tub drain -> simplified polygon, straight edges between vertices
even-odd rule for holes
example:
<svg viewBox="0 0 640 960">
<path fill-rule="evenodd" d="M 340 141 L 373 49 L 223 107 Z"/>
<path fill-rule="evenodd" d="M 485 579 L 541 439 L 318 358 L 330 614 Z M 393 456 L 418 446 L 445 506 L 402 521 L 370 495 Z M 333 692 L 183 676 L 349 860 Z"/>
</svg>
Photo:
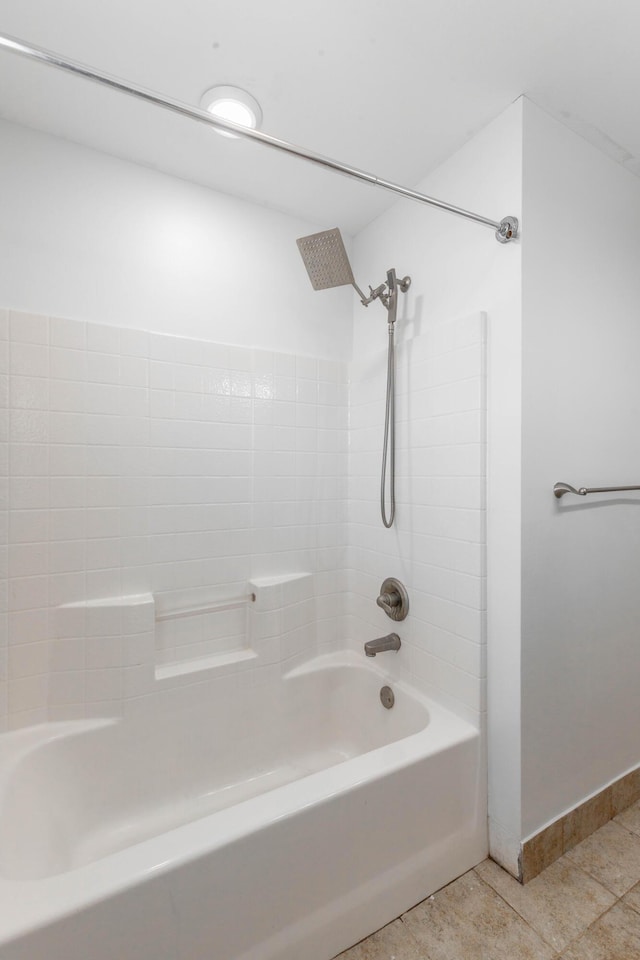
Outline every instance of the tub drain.
<svg viewBox="0 0 640 960">
<path fill-rule="evenodd" d="M 380 693 L 380 699 L 383 705 L 386 709 L 390 709 L 394 706 L 395 698 L 393 691 L 390 687 L 385 685 L 381 688 Z"/>
</svg>

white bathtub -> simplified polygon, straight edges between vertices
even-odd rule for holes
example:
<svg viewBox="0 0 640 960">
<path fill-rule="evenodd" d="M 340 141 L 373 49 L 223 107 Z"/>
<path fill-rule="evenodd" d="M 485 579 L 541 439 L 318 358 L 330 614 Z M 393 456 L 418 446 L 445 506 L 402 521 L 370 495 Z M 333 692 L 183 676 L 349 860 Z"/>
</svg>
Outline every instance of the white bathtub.
<svg viewBox="0 0 640 960">
<path fill-rule="evenodd" d="M 5 960 L 277 960 L 328 960 L 478 862 L 487 853 L 479 733 L 471 725 L 402 684 L 394 684 L 395 706 L 389 711 L 380 704 L 379 689 L 386 680 L 378 665 L 346 652 L 319 658 L 272 684 L 246 688 L 226 683 L 222 696 L 208 696 L 206 683 L 172 711 L 121 721 L 103 720 L 45 724 L 0 736 L 0 959 Z"/>
</svg>

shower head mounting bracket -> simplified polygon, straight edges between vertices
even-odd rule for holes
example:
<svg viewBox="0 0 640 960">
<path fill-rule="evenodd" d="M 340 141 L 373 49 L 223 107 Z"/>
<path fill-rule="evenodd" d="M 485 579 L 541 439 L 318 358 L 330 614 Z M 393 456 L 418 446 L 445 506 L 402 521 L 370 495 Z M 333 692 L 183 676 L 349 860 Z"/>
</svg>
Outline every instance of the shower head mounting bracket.
<svg viewBox="0 0 640 960">
<path fill-rule="evenodd" d="M 397 306 L 397 299 L 398 289 L 402 292 L 407 292 L 411 284 L 411 279 L 408 275 L 401 279 L 397 279 L 395 269 L 391 268 L 387 273 L 387 281 L 374 289 L 369 285 L 370 296 L 360 300 L 364 306 L 368 306 L 374 299 L 379 299 L 388 312 L 388 323 L 391 325 L 396 322 Z"/>
</svg>

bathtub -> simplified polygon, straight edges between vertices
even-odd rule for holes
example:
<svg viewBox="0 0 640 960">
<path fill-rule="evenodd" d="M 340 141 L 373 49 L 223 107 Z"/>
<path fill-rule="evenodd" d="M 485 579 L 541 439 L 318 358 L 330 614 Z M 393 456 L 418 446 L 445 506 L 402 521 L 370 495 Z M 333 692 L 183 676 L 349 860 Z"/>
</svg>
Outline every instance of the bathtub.
<svg viewBox="0 0 640 960">
<path fill-rule="evenodd" d="M 301 960 L 328 960 L 481 860 L 487 853 L 479 730 L 402 683 L 394 683 L 395 705 L 385 710 L 378 694 L 387 677 L 379 665 L 351 652 L 321 656 L 272 682 L 249 687 L 230 680 L 214 694 L 205 682 L 174 701 L 172 708 L 118 720 L 107 719 L 43 724 L 0 736 L 0 959 L 5 960 Z"/>
</svg>

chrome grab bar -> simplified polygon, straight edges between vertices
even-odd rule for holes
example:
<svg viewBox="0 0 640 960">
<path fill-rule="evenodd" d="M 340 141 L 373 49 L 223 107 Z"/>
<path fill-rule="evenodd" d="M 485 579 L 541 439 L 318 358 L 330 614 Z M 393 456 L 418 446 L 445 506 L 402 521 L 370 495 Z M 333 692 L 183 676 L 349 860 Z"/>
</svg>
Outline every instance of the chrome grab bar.
<svg viewBox="0 0 640 960">
<path fill-rule="evenodd" d="M 220 611 L 238 608 L 249 602 L 254 602 L 256 598 L 255 592 L 235 598 L 218 601 L 206 606 L 187 608 L 156 615 L 155 622 L 161 622 L 203 615 Z"/>
<path fill-rule="evenodd" d="M 598 493 L 636 491 L 640 490 L 640 486 L 627 486 L 605 487 L 590 488 L 582 487 L 578 489 L 564 482 L 557 482 L 553 488 L 554 496 L 558 499 L 568 493 L 580 496 L 585 496 L 589 494 Z"/>
</svg>

